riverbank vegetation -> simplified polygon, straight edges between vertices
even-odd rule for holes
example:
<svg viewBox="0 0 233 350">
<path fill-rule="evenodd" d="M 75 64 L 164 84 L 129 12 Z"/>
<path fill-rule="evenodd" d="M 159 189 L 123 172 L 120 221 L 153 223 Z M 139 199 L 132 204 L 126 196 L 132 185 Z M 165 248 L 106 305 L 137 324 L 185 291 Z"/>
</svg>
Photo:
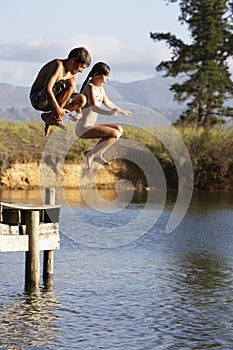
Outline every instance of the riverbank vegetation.
<svg viewBox="0 0 233 350">
<path fill-rule="evenodd" d="M 233 183 L 232 179 L 233 171 L 233 128 L 222 129 L 218 127 L 200 128 L 194 128 L 186 126 L 180 126 L 176 129 L 183 140 L 189 152 L 193 167 L 194 175 L 194 190 L 233 190 Z M 44 137 L 42 123 L 14 123 L 0 122 L 0 152 L 1 156 L 0 165 L 1 172 L 9 168 L 16 163 L 39 162 L 44 148 L 49 138 Z M 173 189 L 177 189 L 178 184 L 176 168 L 168 149 L 153 134 L 153 129 L 149 132 L 141 129 L 130 127 L 125 127 L 123 137 L 137 142 L 142 145 L 146 146 L 156 157 L 160 163 L 165 174 L 168 188 Z M 83 156 L 83 152 L 89 148 L 96 141 L 92 140 L 77 140 L 68 152 L 66 156 L 66 162 L 72 163 L 79 163 Z M 160 131 L 160 129 L 156 131 L 157 136 Z M 161 133 L 166 131 L 161 129 Z"/>
</svg>

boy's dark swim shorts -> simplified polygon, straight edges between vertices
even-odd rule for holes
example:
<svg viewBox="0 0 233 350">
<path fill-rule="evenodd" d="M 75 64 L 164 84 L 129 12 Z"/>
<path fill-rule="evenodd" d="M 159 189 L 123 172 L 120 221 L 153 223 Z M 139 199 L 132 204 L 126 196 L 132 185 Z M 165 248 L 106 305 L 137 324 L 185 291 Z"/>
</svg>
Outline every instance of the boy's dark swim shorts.
<svg viewBox="0 0 233 350">
<path fill-rule="evenodd" d="M 37 110 L 44 111 L 51 111 L 53 110 L 53 106 L 50 103 L 43 89 L 39 91 L 32 91 L 30 94 L 30 100 L 33 107 L 34 108 Z M 54 84 L 53 90 L 55 97 L 56 97 L 70 86 L 63 80 L 60 81 Z M 67 104 L 71 103 L 70 99 Z M 71 96 L 72 97 L 74 94 Z"/>
</svg>

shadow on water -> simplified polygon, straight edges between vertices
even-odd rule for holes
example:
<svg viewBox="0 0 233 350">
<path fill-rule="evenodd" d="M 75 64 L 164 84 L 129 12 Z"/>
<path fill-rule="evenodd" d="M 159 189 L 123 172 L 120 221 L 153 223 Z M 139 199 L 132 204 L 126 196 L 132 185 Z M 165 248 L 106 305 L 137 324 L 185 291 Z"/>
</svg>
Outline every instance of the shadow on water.
<svg viewBox="0 0 233 350">
<path fill-rule="evenodd" d="M 53 290 L 44 285 L 44 288 L 38 289 L 25 288 L 25 292 L 21 294 L 11 295 L 7 295 L 7 301 L 0 303 L 0 317 L 1 321 L 0 336 L 0 349 L 20 350 L 28 348 L 45 349 L 50 349 L 49 343 L 53 343 L 54 344 L 59 335 L 59 330 L 56 324 L 58 317 L 56 312 L 59 308 L 59 304 L 56 300 Z"/>
</svg>

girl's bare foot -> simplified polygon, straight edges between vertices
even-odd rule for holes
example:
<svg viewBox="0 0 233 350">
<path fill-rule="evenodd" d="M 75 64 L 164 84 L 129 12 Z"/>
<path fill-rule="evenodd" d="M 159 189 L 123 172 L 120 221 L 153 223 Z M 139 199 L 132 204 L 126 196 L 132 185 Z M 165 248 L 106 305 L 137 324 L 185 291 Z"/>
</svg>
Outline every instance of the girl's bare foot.
<svg viewBox="0 0 233 350">
<path fill-rule="evenodd" d="M 90 154 L 90 151 L 88 150 L 84 152 L 85 158 L 86 158 L 87 166 L 88 169 L 91 170 L 92 165 L 94 158 L 94 156 Z"/>
<path fill-rule="evenodd" d="M 109 163 L 106 159 L 99 155 L 95 156 L 91 154 L 90 150 L 88 150 L 84 152 L 84 154 L 86 158 L 87 166 L 89 170 L 91 169 L 93 162 L 94 161 L 95 161 L 102 165 L 107 166 L 109 165 Z"/>
<path fill-rule="evenodd" d="M 101 164 L 101 165 L 108 166 L 109 164 L 109 162 L 104 158 L 102 157 L 104 156 L 97 156 L 94 158 L 94 162 L 95 161 Z"/>
</svg>

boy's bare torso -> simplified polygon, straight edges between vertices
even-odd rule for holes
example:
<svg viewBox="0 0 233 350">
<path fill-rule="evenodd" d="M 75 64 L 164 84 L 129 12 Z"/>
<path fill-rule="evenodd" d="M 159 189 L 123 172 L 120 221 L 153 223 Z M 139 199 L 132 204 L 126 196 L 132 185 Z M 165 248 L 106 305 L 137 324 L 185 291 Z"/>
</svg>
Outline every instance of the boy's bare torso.
<svg viewBox="0 0 233 350">
<path fill-rule="evenodd" d="M 31 91 L 38 91 L 43 90 L 50 80 L 52 85 L 61 80 L 76 79 L 76 75 L 71 73 L 70 71 L 65 69 L 65 60 L 54 59 L 43 66 L 39 72 L 37 77 L 34 83 L 31 88 Z"/>
</svg>

